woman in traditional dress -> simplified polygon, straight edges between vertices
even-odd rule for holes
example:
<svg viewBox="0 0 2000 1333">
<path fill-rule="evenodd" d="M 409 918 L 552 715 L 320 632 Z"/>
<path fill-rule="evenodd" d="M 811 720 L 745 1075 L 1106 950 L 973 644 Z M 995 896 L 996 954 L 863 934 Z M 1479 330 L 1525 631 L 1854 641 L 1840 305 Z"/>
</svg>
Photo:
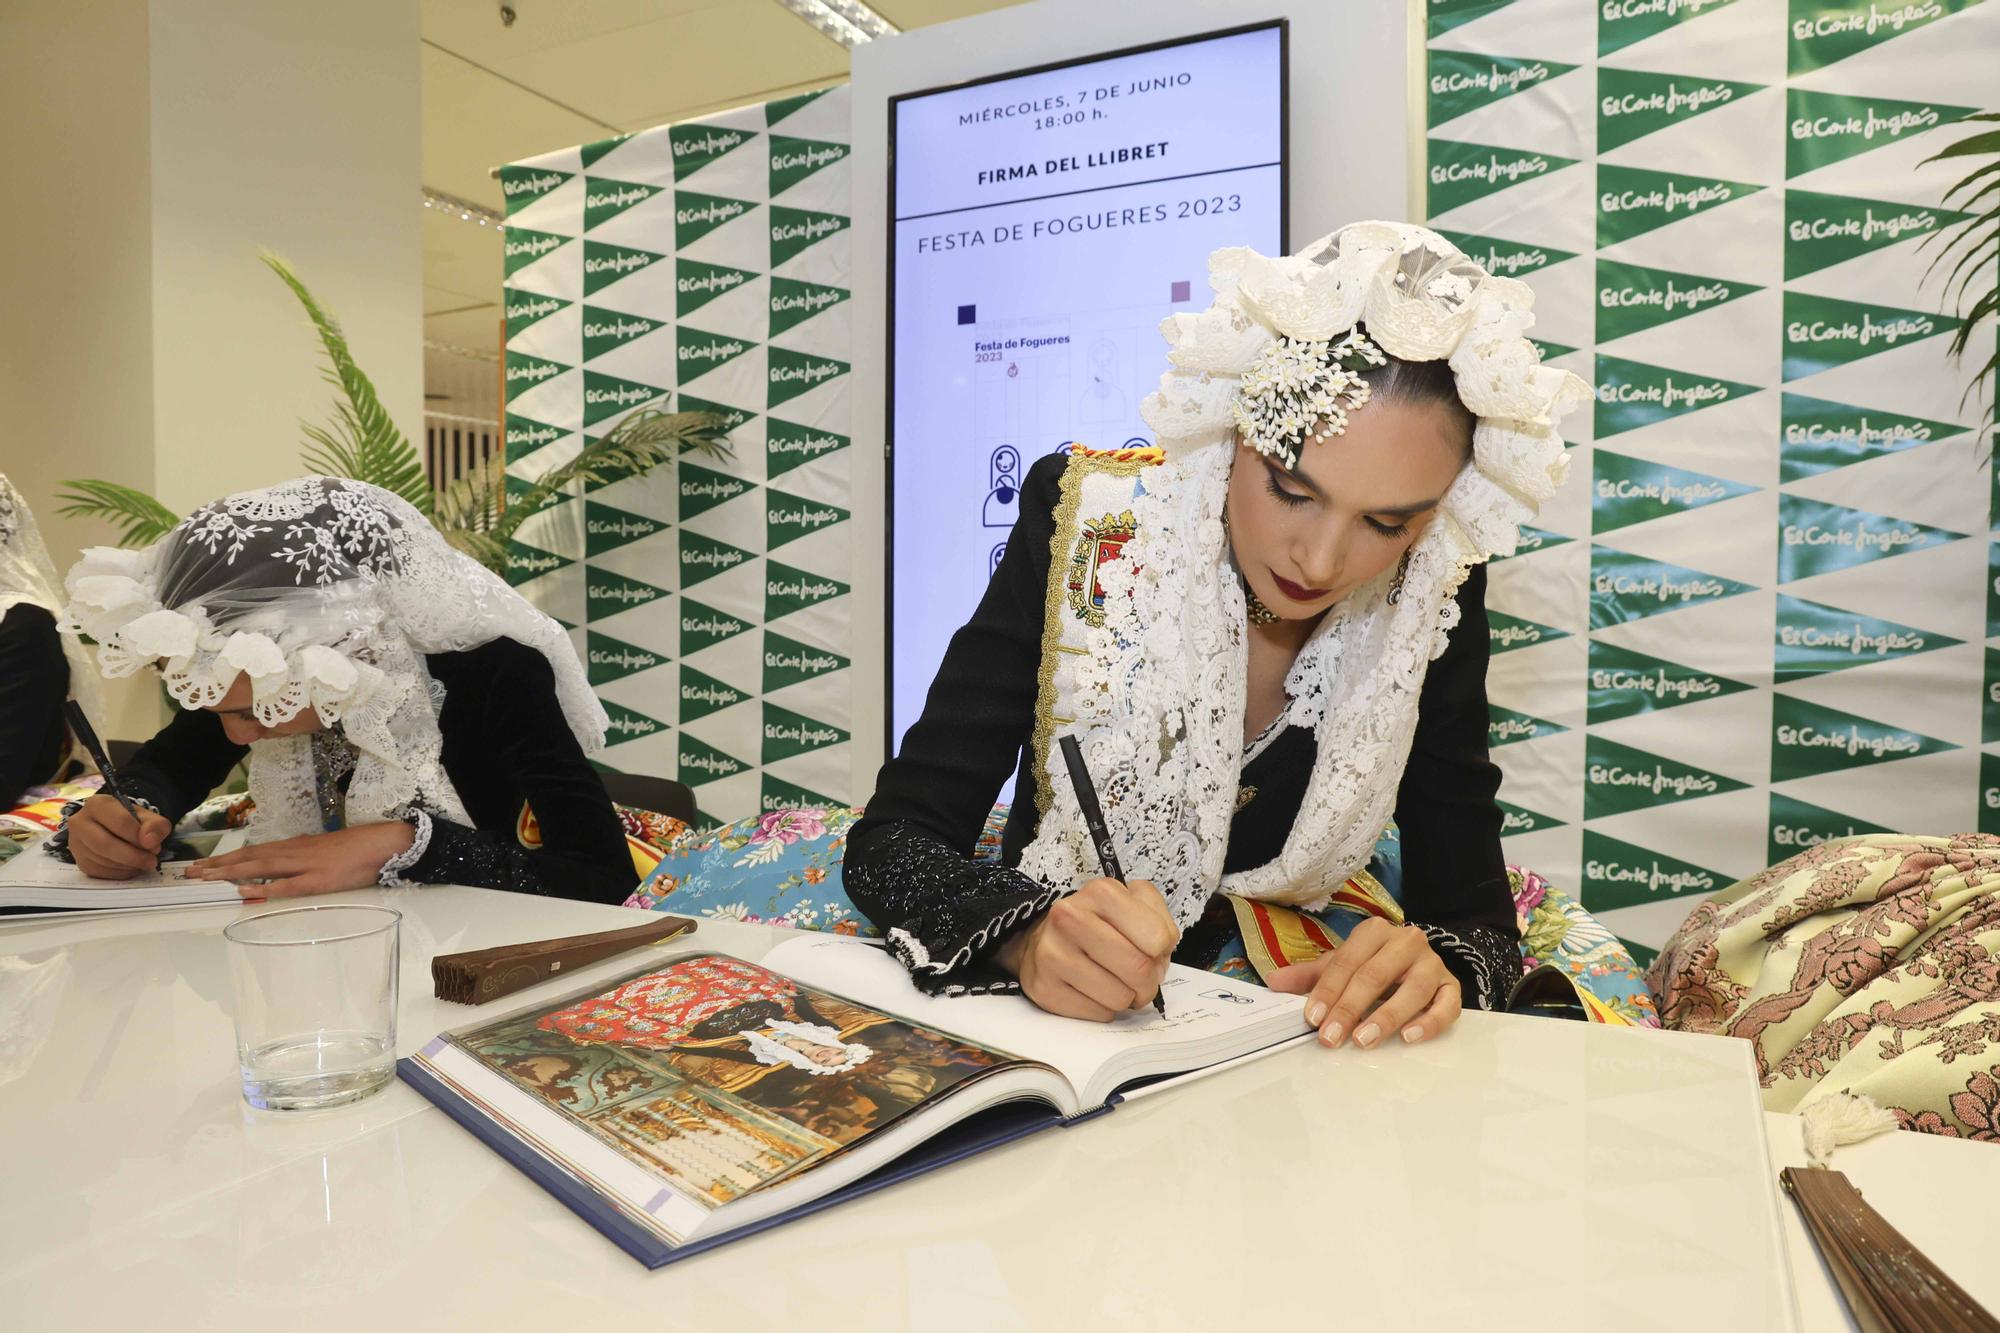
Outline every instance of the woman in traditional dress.
<svg viewBox="0 0 2000 1333">
<path fill-rule="evenodd" d="M 1490 276 L 1437 233 L 1398 223 L 1351 225 L 1284 259 L 1229 248 L 1211 257 L 1212 307 L 1165 322 L 1171 368 L 1141 408 L 1160 450 L 1098 453 L 1073 448 L 1030 469 L 1017 524 L 977 611 L 952 640 L 920 718 L 885 768 L 845 856 L 845 883 L 924 990 L 953 993 L 1018 989 L 1053 1012 L 1099 1021 L 1151 1002 L 1170 958 L 1205 967 L 1239 936 L 1272 932 L 1273 912 L 1313 927 L 1337 900 L 1366 908 L 1341 947 L 1265 979 L 1309 996 L 1305 1013 L 1327 1044 L 1435 1037 L 1464 1006 L 1499 1007 L 1520 970 L 1516 921 L 1499 845 L 1498 774 L 1487 758 L 1485 559 L 1506 552 L 1567 472 L 1557 420 L 1590 396 L 1577 376 L 1544 367 L 1529 340 L 1531 293 L 1521 282 Z M 1053 739 L 1078 735 L 1129 878 L 1104 879 Z M 1402 902 L 1389 902 L 1363 871 L 1392 816 L 1402 835 Z M 1018 776 L 1000 864 L 969 860 L 984 818 L 1010 771 Z"/>
<path fill-rule="evenodd" d="M 0 474 L 0 811 L 13 806 L 27 788 L 56 779 L 72 755 L 72 740 L 61 706 L 73 694 L 101 735 L 104 719 L 96 678 L 79 646 L 62 640 L 55 626 L 62 601 L 55 570 L 26 501 L 4 474 Z"/>
<path fill-rule="evenodd" d="M 181 712 L 120 771 L 121 785 L 145 805 L 136 822 L 107 794 L 72 810 L 53 845 L 92 876 L 116 881 L 150 869 L 171 826 L 247 757 L 254 811 L 246 848 L 193 863 L 189 876 L 257 883 L 253 895 L 268 898 L 406 883 L 455 883 L 606 902 L 619 902 L 637 880 L 621 827 L 600 778 L 584 756 L 602 745 L 607 720 L 565 632 L 496 576 L 449 546 L 429 521 L 398 496 L 361 482 L 315 476 L 205 504 L 146 550 L 89 549 L 69 575 L 65 632 L 89 636 L 108 677 L 157 668 Z M 540 824 L 540 848 L 524 848 L 514 833 L 524 799 Z"/>
</svg>

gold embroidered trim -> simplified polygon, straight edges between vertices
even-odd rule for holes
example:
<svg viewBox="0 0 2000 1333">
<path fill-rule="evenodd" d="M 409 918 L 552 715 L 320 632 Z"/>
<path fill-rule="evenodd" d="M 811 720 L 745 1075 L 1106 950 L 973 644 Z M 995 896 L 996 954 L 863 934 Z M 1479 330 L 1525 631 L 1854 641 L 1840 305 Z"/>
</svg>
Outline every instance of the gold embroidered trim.
<svg viewBox="0 0 2000 1333">
<path fill-rule="evenodd" d="M 1135 477 L 1164 458 L 1158 450 L 1133 450 L 1102 454 L 1072 448 L 1060 482 L 1060 496 L 1055 509 L 1044 610 L 1042 649 L 1038 666 L 1038 688 L 1031 748 L 1033 771 L 1037 774 L 1036 801 L 1039 815 L 1047 816 L 1052 796 L 1045 779 L 1056 727 L 1070 722 L 1056 717 L 1056 671 L 1060 652 L 1083 654 L 1085 650 L 1063 644 L 1064 617 L 1069 611 L 1067 596 L 1070 550 L 1077 539 L 1084 481 L 1092 475 Z"/>
</svg>

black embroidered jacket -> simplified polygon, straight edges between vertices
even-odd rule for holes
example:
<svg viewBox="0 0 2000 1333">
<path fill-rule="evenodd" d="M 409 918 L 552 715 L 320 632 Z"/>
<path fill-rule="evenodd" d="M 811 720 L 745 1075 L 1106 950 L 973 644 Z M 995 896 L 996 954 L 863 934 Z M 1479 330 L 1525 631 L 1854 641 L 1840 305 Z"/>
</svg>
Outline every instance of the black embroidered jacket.
<svg viewBox="0 0 2000 1333">
<path fill-rule="evenodd" d="M 1054 516 L 1066 460 L 1058 454 L 1031 468 L 1005 554 L 972 618 L 953 636 L 920 716 L 879 776 L 864 819 L 853 827 L 843 875 L 852 899 L 884 932 L 900 927 L 930 959 L 946 960 L 969 946 L 967 959 L 947 972 L 916 972 L 920 987 L 948 993 L 1014 989 L 1018 984 L 989 961 L 1000 940 L 1033 921 L 1062 886 L 1041 886 L 1014 869 L 1039 822 L 1028 755 L 1037 695 Z M 1418 725 L 1394 810 L 1402 841 L 1404 910 L 1460 980 L 1468 1007 L 1497 1008 L 1519 972 L 1518 931 L 1499 844 L 1498 771 L 1488 760 L 1485 675 L 1489 654 L 1484 567 L 1475 567 L 1458 596 L 1462 617 L 1445 653 L 1430 665 L 1420 699 Z M 1235 813 L 1225 871 L 1254 868 L 1276 858 L 1299 811 L 1317 751 L 1312 733 L 1289 727 L 1244 766 L 1239 782 L 1250 798 Z M 1218 896 L 1202 919 L 1185 931 L 1176 961 L 1202 967 L 1213 961 L 1235 930 L 1233 914 Z M 1008 771 L 1016 773 L 1016 789 L 999 865 L 968 859 Z"/>
</svg>

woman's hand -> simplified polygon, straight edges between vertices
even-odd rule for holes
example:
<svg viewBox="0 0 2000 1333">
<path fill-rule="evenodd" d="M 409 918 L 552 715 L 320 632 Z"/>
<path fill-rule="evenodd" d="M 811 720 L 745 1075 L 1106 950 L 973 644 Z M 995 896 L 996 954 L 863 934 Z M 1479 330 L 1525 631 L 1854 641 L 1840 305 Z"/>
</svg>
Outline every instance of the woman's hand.
<svg viewBox="0 0 2000 1333">
<path fill-rule="evenodd" d="M 1441 1034 L 1461 1012 L 1461 986 L 1431 947 L 1421 928 L 1395 925 L 1373 916 L 1358 924 L 1340 947 L 1312 961 L 1279 969 L 1269 979 L 1272 990 L 1309 994 L 1304 1015 L 1308 1024 L 1320 1028 L 1320 1042 L 1336 1048 L 1350 1031 L 1358 1047 L 1371 1048 L 1387 1033 L 1400 1032 L 1405 1042 L 1414 1043 Z"/>
<path fill-rule="evenodd" d="M 77 867 L 94 879 L 123 880 L 157 870 L 160 849 L 173 829 L 169 820 L 141 806 L 136 821 L 115 798 L 105 793 L 92 796 L 67 819 L 68 845 Z"/>
<path fill-rule="evenodd" d="M 1004 941 L 995 960 L 1021 980 L 1023 993 L 1042 1009 L 1061 1015 L 1104 1023 L 1123 1011 L 1148 1006 L 1158 990 L 1179 937 L 1179 929 L 1156 886 L 1147 881 L 1088 880 L 1075 893 L 1057 900 L 1039 921 Z"/>
<path fill-rule="evenodd" d="M 190 879 L 237 881 L 245 898 L 279 898 L 337 892 L 376 886 L 384 864 L 393 856 L 410 848 L 415 833 L 410 823 L 401 821 L 389 821 L 249 846 L 191 863 L 187 873 Z"/>
</svg>

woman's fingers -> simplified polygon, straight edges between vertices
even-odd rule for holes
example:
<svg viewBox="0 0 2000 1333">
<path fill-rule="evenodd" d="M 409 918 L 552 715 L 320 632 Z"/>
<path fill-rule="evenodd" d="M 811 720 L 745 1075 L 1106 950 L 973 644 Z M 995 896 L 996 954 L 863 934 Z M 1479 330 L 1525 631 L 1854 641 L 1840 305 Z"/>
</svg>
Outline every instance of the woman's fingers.
<svg viewBox="0 0 2000 1333">
<path fill-rule="evenodd" d="M 1058 1015 L 1096 1022 L 1107 1022 L 1116 1016 L 1116 1011 L 1099 1003 L 1059 978 L 1047 978 L 1034 998 L 1039 1007 Z"/>
<path fill-rule="evenodd" d="M 1411 1026 L 1429 1006 L 1437 994 L 1442 968 L 1430 959 L 1425 959 L 1407 971 L 1392 993 L 1361 1020 L 1353 1035 L 1356 1045 L 1366 1050 L 1390 1035 L 1401 1034 L 1407 1043 L 1422 1039 L 1422 1030 L 1411 1033 Z"/>
<path fill-rule="evenodd" d="M 1282 993 L 1305 994 L 1313 991 L 1335 954 L 1327 953 L 1306 962 L 1287 965 L 1272 972 L 1266 980 L 1269 988 Z"/>
<path fill-rule="evenodd" d="M 1137 1007 L 1149 1001 L 1157 985 L 1159 966 L 1157 959 L 1145 952 L 1111 923 L 1086 912 L 1079 912 L 1065 936 L 1077 946 L 1082 956 L 1112 975 L 1131 992 L 1133 998 L 1129 1007 Z"/>
<path fill-rule="evenodd" d="M 190 863 L 187 878 L 206 880 L 229 880 L 241 882 L 284 879 L 305 873 L 313 869 L 313 861 L 290 840 L 241 849 L 226 856 Z"/>
<path fill-rule="evenodd" d="M 1404 1041 L 1413 1044 L 1439 1035 L 1455 1021 L 1462 1009 L 1462 992 L 1457 979 L 1448 974 L 1439 985 L 1430 1004 L 1414 1022 L 1405 1025 L 1402 1029 Z"/>
<path fill-rule="evenodd" d="M 1154 959 L 1169 959 L 1179 942 L 1180 934 L 1178 924 L 1156 885 L 1145 880 L 1133 880 L 1123 886 L 1123 893 L 1107 893 L 1104 908 L 1110 918 L 1134 945 Z"/>
<path fill-rule="evenodd" d="M 240 897 L 252 899 L 274 899 L 307 896 L 334 891 L 334 886 L 328 883 L 318 873 L 303 873 L 255 884 L 245 884 L 240 887 Z"/>
<path fill-rule="evenodd" d="M 1332 959 L 1309 1000 L 1306 1013 L 1308 1023 L 1320 1027 L 1322 1043 L 1335 1048 L 1356 1028 L 1358 1021 L 1407 972 L 1419 945 L 1427 945 L 1421 932 L 1413 927 L 1390 927 L 1385 921 L 1375 928 L 1372 921 L 1359 924 L 1344 943 L 1333 952 Z"/>
<path fill-rule="evenodd" d="M 101 821 L 80 811 L 68 822 L 70 850 L 80 868 L 93 877 L 123 879 L 156 869 L 157 853 L 120 837 Z"/>
</svg>

